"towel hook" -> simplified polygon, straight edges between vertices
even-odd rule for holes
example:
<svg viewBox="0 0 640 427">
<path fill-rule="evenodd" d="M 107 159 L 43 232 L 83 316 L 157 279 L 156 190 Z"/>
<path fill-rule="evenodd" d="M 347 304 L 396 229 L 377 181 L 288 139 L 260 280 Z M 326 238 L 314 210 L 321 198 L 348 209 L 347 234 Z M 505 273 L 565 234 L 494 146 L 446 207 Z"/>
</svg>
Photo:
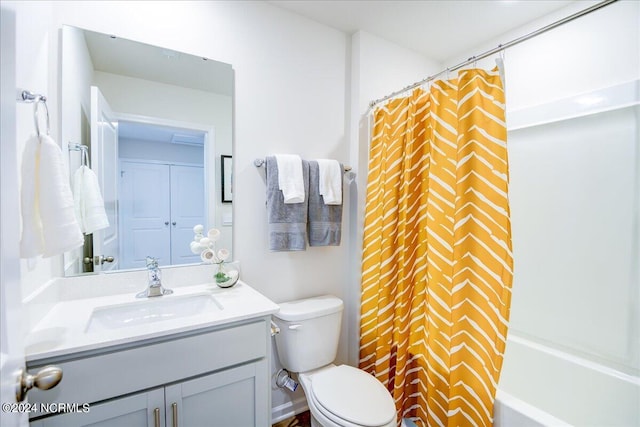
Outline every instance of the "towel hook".
<svg viewBox="0 0 640 427">
<path fill-rule="evenodd" d="M 68 146 L 68 150 L 71 151 L 79 151 L 81 152 L 81 156 L 80 160 L 81 162 L 81 166 L 85 166 L 90 167 L 89 158 L 89 152 L 88 154 L 89 147 L 86 145 L 81 144 L 77 143 L 73 143 L 69 140 Z"/>
<path fill-rule="evenodd" d="M 38 110 L 41 103 L 44 105 L 46 116 L 46 134 L 49 135 L 50 133 L 50 121 L 48 107 L 46 103 L 47 99 L 44 95 L 34 93 L 28 90 L 24 90 L 18 89 L 17 100 L 21 102 L 30 103 L 34 103 L 34 122 L 36 130 L 37 135 L 40 136 L 41 134 L 40 127 L 38 119 Z"/>
</svg>

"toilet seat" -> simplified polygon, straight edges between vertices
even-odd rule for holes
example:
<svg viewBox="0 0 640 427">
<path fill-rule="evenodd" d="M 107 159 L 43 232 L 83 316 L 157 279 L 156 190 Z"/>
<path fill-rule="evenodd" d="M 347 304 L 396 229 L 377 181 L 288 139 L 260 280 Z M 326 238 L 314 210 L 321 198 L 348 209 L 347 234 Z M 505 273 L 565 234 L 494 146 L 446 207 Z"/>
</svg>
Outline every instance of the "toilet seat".
<svg viewBox="0 0 640 427">
<path fill-rule="evenodd" d="M 354 425 L 366 427 L 380 427 L 395 423 L 396 415 L 394 402 L 386 388 L 374 377 L 359 369 L 345 365 L 341 365 L 325 369 L 312 376 L 310 397 L 317 405 L 317 409 L 326 417 L 341 426 L 349 426 Z"/>
</svg>

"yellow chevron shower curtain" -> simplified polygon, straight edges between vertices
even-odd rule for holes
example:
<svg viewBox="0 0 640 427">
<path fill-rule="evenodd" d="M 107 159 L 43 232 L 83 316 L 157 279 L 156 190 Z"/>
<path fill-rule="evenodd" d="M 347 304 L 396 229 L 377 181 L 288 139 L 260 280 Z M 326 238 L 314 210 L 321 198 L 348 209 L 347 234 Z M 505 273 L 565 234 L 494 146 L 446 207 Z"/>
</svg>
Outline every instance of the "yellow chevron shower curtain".
<svg viewBox="0 0 640 427">
<path fill-rule="evenodd" d="M 362 278 L 360 367 L 373 374 L 387 386 L 395 400 L 399 418 L 412 418 L 420 426 L 491 426 L 493 417 L 493 405 L 505 344 L 511 296 L 512 260 L 509 210 L 507 194 L 508 167 L 503 86 L 498 72 L 473 69 L 461 71 L 455 80 L 439 80 L 431 83 L 429 90 L 417 89 L 408 97 L 392 100 L 374 112 L 374 128 L 371 142 L 365 216 Z"/>
</svg>

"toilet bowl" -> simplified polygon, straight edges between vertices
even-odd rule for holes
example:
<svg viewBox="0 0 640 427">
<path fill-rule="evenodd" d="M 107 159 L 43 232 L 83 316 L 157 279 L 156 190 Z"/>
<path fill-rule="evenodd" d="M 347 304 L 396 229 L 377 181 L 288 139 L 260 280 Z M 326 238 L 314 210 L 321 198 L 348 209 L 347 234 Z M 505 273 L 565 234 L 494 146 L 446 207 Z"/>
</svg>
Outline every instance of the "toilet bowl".
<svg viewBox="0 0 640 427">
<path fill-rule="evenodd" d="M 312 427 L 320 426 L 325 427 L 396 427 L 396 415 L 394 402 L 389 393 L 377 379 L 361 370 L 347 365 L 337 366 L 332 364 L 311 372 L 299 374 L 300 382 L 304 390 L 312 417 Z"/>
<path fill-rule="evenodd" d="M 298 373 L 298 377 L 304 390 L 311 415 L 312 427 L 396 427 L 396 413 L 394 401 L 387 389 L 373 376 L 359 369 L 345 365 L 337 366 L 333 363 L 337 352 L 343 306 L 342 301 L 334 296 L 327 295 L 313 298 L 288 302 L 280 304 L 280 311 L 274 315 L 274 320 L 281 332 L 276 336 L 277 353 L 282 365 L 290 371 Z"/>
</svg>

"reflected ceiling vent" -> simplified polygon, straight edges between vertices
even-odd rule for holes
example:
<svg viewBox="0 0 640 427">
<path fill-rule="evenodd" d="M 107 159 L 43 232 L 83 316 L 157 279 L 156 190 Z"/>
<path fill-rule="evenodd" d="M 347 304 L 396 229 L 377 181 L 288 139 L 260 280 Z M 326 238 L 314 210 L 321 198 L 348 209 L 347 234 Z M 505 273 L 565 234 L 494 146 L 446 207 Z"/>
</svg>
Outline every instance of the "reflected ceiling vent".
<svg viewBox="0 0 640 427">
<path fill-rule="evenodd" d="M 204 146 L 204 136 L 192 135 L 177 134 L 173 134 L 171 139 L 171 143 L 176 144 L 188 145 L 197 146 Z"/>
</svg>

